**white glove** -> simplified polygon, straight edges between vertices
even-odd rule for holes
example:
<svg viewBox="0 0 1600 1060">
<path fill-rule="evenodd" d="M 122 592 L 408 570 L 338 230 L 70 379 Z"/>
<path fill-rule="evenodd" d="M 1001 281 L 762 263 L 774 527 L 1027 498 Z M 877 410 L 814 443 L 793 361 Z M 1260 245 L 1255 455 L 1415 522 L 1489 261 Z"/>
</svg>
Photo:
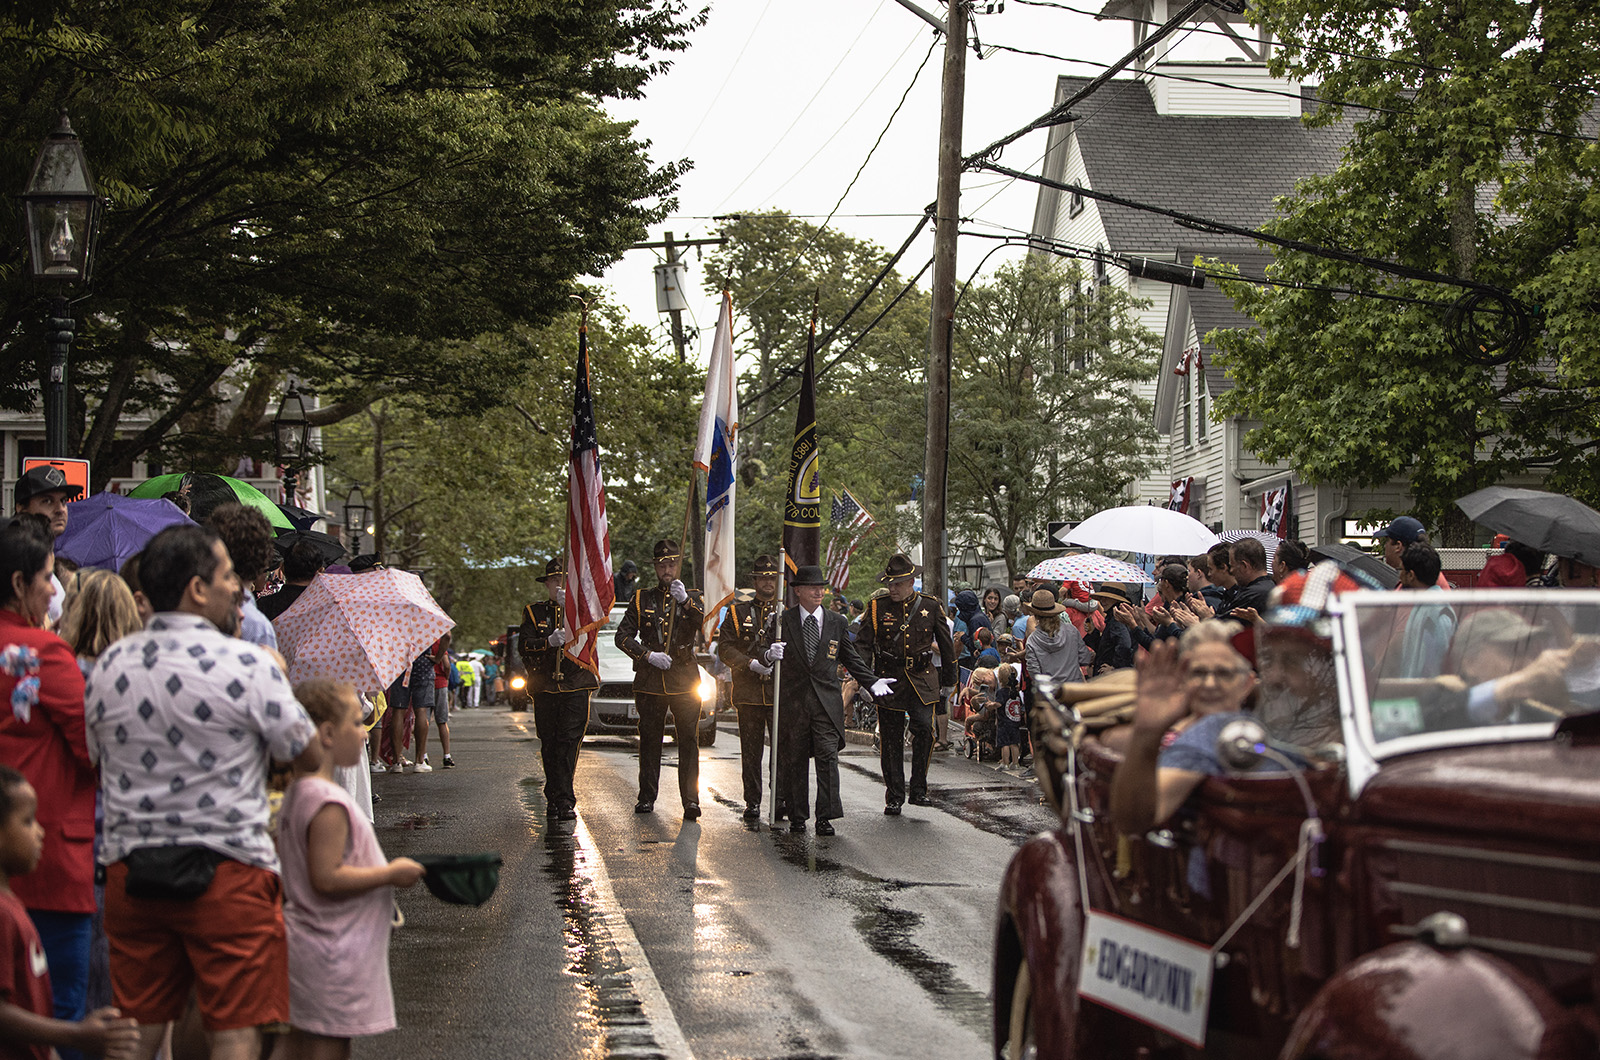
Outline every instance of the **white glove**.
<svg viewBox="0 0 1600 1060">
<path fill-rule="evenodd" d="M 749 669 L 761 676 L 770 676 L 773 672 L 773 667 L 764 665 L 758 660 L 752 658 L 749 663 Z"/>
<path fill-rule="evenodd" d="M 896 680 L 892 678 L 880 678 L 870 688 L 870 695 L 875 698 L 885 697 L 889 695 Z"/>
<path fill-rule="evenodd" d="M 785 642 L 779 641 L 775 641 L 769 647 L 764 654 L 765 659 L 768 663 L 784 659 Z"/>
<path fill-rule="evenodd" d="M 570 641 L 571 637 L 568 631 L 564 629 L 556 629 L 549 634 L 547 641 L 551 647 L 560 648 Z"/>
<path fill-rule="evenodd" d="M 646 661 L 651 665 L 659 669 L 664 670 L 670 669 L 672 662 L 671 658 L 668 654 L 661 652 L 649 652 L 646 657 Z"/>
<path fill-rule="evenodd" d="M 955 694 L 956 690 L 954 686 L 941 687 L 940 692 L 941 698 L 947 699 L 951 697 Z"/>
<path fill-rule="evenodd" d="M 675 579 L 669 585 L 669 592 L 673 599 L 680 604 L 686 602 L 688 595 L 686 590 L 681 580 Z"/>
</svg>

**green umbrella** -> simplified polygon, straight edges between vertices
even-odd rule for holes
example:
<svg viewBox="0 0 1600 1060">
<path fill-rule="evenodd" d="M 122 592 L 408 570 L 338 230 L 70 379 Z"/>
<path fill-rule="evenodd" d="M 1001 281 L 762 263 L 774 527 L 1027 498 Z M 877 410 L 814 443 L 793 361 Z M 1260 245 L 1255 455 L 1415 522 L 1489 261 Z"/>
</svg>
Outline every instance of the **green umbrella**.
<svg viewBox="0 0 1600 1060">
<path fill-rule="evenodd" d="M 201 523 L 228 493 L 240 503 L 260 510 L 274 527 L 285 530 L 295 530 L 294 525 L 275 503 L 258 489 L 241 480 L 227 476 L 193 472 L 161 475 L 144 481 L 126 495 L 137 498 L 159 498 L 170 492 L 183 490 L 187 484 L 191 499 L 191 517 Z M 207 501 L 199 500 L 203 495 Z"/>
</svg>

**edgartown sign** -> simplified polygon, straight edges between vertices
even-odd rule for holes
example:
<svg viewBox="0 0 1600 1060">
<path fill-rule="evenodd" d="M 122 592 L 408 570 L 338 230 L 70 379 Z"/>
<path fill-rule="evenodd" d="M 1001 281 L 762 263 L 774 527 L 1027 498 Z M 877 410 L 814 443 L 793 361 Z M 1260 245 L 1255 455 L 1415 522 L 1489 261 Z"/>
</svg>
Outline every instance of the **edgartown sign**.
<svg viewBox="0 0 1600 1060">
<path fill-rule="evenodd" d="M 1209 948 L 1116 916 L 1090 910 L 1085 920 L 1082 965 L 1078 979 L 1078 994 L 1166 1032 L 1199 1048 L 1204 1045 L 1213 963 Z"/>
</svg>

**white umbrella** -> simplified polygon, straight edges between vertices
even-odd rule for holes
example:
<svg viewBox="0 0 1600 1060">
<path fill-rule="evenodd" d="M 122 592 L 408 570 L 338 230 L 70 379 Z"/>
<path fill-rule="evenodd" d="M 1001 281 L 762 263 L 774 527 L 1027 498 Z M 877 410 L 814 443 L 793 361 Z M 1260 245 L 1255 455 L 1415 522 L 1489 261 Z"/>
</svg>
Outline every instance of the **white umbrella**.
<svg viewBox="0 0 1600 1060">
<path fill-rule="evenodd" d="M 1192 556 L 1206 551 L 1218 542 L 1217 536 L 1191 516 L 1154 505 L 1134 505 L 1108 509 L 1091 516 L 1067 534 L 1069 542 L 1087 547 L 1146 554 Z"/>
<path fill-rule="evenodd" d="M 1053 558 L 1041 562 L 1028 572 L 1027 578 L 1045 581 L 1071 581 L 1084 582 L 1113 581 L 1131 584 L 1154 584 L 1153 579 L 1141 568 L 1133 564 L 1089 552 L 1076 555 Z"/>
</svg>

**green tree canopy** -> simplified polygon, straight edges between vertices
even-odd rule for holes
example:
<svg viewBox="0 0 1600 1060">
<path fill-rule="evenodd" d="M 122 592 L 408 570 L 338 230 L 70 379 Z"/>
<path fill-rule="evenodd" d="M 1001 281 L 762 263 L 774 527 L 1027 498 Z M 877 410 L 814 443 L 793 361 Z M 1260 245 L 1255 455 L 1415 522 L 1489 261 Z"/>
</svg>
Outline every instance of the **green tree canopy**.
<svg viewBox="0 0 1600 1060">
<path fill-rule="evenodd" d="M 385 394 L 405 394 L 441 413 L 494 405 L 498 389 L 459 383 L 502 375 L 514 367 L 515 347 L 473 341 L 483 333 L 544 324 L 565 308 L 574 277 L 599 272 L 668 208 L 681 163 L 655 164 L 627 125 L 608 119 L 605 99 L 637 95 L 705 15 L 688 15 L 682 0 L 598 0 L 572 5 L 493 0 L 464 4 L 395 0 L 149 0 L 134 4 L 88 5 L 25 0 L 0 18 L 0 181 L 18 190 L 58 107 L 69 109 L 110 206 L 72 368 L 70 428 L 83 455 L 107 466 L 157 451 L 194 463 L 262 449 L 267 405 L 289 371 L 321 391 L 329 422 Z M 40 302 L 24 284 L 20 247 L 0 255 L 0 402 L 24 409 L 42 369 Z M 115 434 L 127 416 L 151 421 L 148 429 Z M 14 223 L 15 201 L 7 196 L 0 210 Z"/>
<path fill-rule="evenodd" d="M 1011 574 L 1017 571 L 1026 541 L 1039 538 L 1048 520 L 1083 517 L 1121 502 L 1127 486 L 1151 468 L 1156 444 L 1150 401 L 1134 396 L 1135 385 L 1155 377 L 1160 338 L 1137 322 L 1135 301 L 1119 287 L 1094 285 L 1076 264 L 1067 267 L 1050 258 L 1031 256 L 1000 268 L 986 282 L 969 288 L 956 311 L 949 466 L 952 551 L 992 540 L 1000 544 Z"/>
<path fill-rule="evenodd" d="M 1600 377 L 1600 285 L 1593 106 L 1600 72 L 1592 60 L 1600 43 L 1600 16 L 1587 0 L 1263 0 L 1251 9 L 1282 41 L 1273 72 L 1321 82 L 1317 95 L 1347 106 L 1325 105 L 1313 122 L 1354 118 L 1353 136 L 1337 171 L 1304 180 L 1269 227 L 1275 235 L 1343 249 L 1489 286 L 1528 306 L 1531 341 L 1501 352 L 1476 350 L 1475 334 L 1503 333 L 1511 321 L 1496 301 L 1452 328 L 1447 308 L 1466 292 L 1461 287 L 1404 278 L 1309 253 L 1277 251 L 1272 279 L 1297 286 L 1224 285 L 1259 328 L 1217 334 L 1235 389 L 1218 398 L 1217 412 L 1260 420 L 1245 442 L 1267 459 L 1290 461 L 1307 481 L 1373 485 L 1408 476 L 1420 515 L 1458 525 L 1453 499 L 1515 473 L 1548 473 L 1553 486 L 1595 495 Z"/>
</svg>

